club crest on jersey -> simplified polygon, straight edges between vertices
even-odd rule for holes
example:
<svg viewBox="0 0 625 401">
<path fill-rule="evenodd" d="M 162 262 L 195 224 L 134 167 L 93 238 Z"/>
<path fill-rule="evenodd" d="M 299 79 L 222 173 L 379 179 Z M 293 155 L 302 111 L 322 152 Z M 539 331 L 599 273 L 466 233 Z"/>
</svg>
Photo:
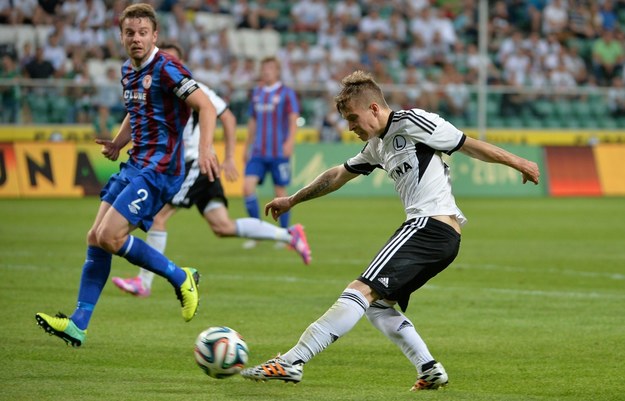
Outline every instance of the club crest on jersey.
<svg viewBox="0 0 625 401">
<path fill-rule="evenodd" d="M 407 143 L 406 139 L 402 136 L 400 135 L 396 135 L 393 139 L 393 146 L 396 151 L 398 151 L 403 149 L 406 147 Z"/>
<path fill-rule="evenodd" d="M 143 78 L 142 83 L 143 86 L 146 90 L 150 88 L 152 83 L 152 79 L 151 75 L 147 75 Z"/>
</svg>

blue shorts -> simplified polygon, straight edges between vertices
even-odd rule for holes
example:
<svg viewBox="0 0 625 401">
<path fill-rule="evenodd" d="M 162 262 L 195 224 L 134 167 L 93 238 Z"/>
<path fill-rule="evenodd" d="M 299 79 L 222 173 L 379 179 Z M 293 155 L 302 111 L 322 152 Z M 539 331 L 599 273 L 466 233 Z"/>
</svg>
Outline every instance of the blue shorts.
<svg viewBox="0 0 625 401">
<path fill-rule="evenodd" d="M 277 158 L 266 158 L 255 156 L 253 156 L 248 162 L 245 169 L 245 176 L 257 176 L 259 179 L 259 184 L 262 184 L 267 173 L 267 172 L 271 172 L 272 179 L 275 186 L 289 186 L 291 179 L 291 167 L 289 159 L 285 157 Z"/>
<path fill-rule="evenodd" d="M 153 223 L 153 218 L 160 210 L 178 191 L 184 179 L 184 175 L 176 176 L 168 175 L 159 173 L 152 169 L 146 168 L 141 169 L 129 163 L 121 163 L 119 172 L 112 176 L 100 193 L 101 200 L 110 204 L 133 225 L 147 232 Z"/>
</svg>

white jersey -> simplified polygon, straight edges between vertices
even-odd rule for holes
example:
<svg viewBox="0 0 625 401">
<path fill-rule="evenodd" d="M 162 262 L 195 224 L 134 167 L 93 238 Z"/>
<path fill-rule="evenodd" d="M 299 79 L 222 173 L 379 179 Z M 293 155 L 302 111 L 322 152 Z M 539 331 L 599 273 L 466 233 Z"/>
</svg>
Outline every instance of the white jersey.
<svg viewBox="0 0 625 401">
<path fill-rule="evenodd" d="M 193 112 L 189 118 L 183 132 L 183 137 L 185 152 L 185 162 L 197 160 L 199 156 L 199 143 L 200 133 L 199 124 L 196 122 L 197 118 L 197 113 Z M 218 117 L 227 109 L 227 103 L 211 89 L 205 85 L 198 82 L 199 86 L 209 98 L 216 110 Z"/>
<path fill-rule="evenodd" d="M 383 168 L 389 177 L 394 180 L 394 185 L 403 203 L 408 220 L 415 218 L 442 215 L 455 215 L 462 226 L 467 220 L 456 205 L 451 186 L 449 168 L 442 159 L 442 153 L 450 154 L 459 149 L 466 139 L 466 135 L 437 114 L 418 109 L 392 111 L 385 131 L 381 136 L 370 139 L 360 153 L 344 163 L 345 168 L 352 173 L 368 175 L 376 168 Z"/>
</svg>

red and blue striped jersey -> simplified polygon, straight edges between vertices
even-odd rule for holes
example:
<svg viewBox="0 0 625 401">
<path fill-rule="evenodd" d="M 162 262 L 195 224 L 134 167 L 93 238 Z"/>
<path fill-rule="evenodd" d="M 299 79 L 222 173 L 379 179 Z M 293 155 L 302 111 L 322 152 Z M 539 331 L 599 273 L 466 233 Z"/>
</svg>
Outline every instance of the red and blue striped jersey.
<svg viewBox="0 0 625 401">
<path fill-rule="evenodd" d="M 279 83 L 269 87 L 255 87 L 252 92 L 249 108 L 249 117 L 256 119 L 256 130 L 255 141 L 252 148 L 252 156 L 257 156 L 273 158 L 283 157 L 283 144 L 287 139 L 289 135 L 289 115 L 292 113 L 299 114 L 300 108 L 295 91 L 289 87 Z"/>
<path fill-rule="evenodd" d="M 186 97 L 198 88 L 189 71 L 178 60 L 156 48 L 148 60 L 139 68 L 133 67 L 128 59 L 122 66 L 122 83 L 125 106 L 130 118 L 132 146 L 128 153 L 132 162 L 141 168 L 152 168 L 161 173 L 171 175 L 184 175 L 184 154 L 182 134 L 191 111 L 185 101 Z"/>
</svg>

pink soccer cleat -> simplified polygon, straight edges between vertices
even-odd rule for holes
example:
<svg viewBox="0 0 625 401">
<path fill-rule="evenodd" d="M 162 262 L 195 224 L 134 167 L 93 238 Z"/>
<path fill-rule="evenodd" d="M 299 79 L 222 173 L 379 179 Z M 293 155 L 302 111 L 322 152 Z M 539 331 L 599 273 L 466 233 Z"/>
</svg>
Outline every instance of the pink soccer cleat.
<svg viewBox="0 0 625 401">
<path fill-rule="evenodd" d="M 124 279 L 120 277 L 113 277 L 112 282 L 122 291 L 138 297 L 148 297 L 150 294 L 150 289 L 143 287 L 141 279 L 138 277 Z"/>
<path fill-rule="evenodd" d="M 306 265 L 310 264 L 311 260 L 311 251 L 305 234 L 304 227 L 300 224 L 296 224 L 291 226 L 288 230 L 292 237 L 291 241 L 289 245 L 300 255 L 303 261 Z"/>
</svg>

